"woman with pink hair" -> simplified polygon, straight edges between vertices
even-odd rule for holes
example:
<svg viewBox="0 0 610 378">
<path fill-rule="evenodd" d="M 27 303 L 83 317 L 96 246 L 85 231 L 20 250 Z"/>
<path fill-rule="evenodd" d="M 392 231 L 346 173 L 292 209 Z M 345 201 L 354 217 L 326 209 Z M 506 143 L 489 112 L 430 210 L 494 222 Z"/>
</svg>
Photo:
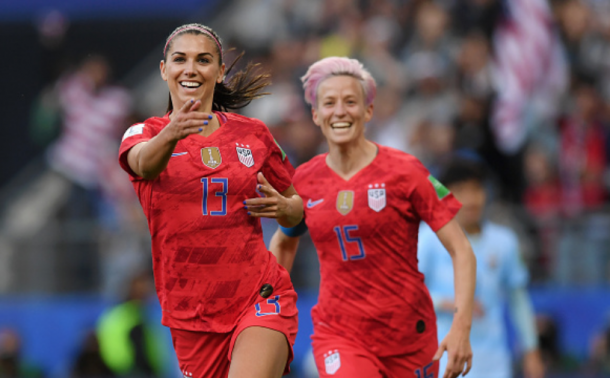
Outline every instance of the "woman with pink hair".
<svg viewBox="0 0 610 378">
<path fill-rule="evenodd" d="M 311 105 L 313 121 L 320 128 L 328 143 L 329 152 L 317 156 L 298 168 L 293 179 L 293 185 L 305 203 L 305 216 L 300 225 L 290 228 L 280 227 L 272 239 L 270 249 L 286 269 L 291 270 L 300 235 L 309 230 L 320 260 L 321 280 L 318 303 L 312 310 L 314 329 L 312 347 L 320 377 L 379 378 L 417 377 L 422 378 L 438 377 L 438 360 L 444 351 L 448 352 L 450 362 L 443 377 L 452 378 L 469 371 L 472 359 L 469 337 L 472 316 L 476 263 L 470 244 L 454 218 L 461 205 L 445 187 L 413 156 L 372 142 L 365 138 L 364 129 L 373 114 L 373 102 L 376 92 L 376 82 L 358 60 L 332 57 L 314 63 L 303 78 L 306 102 Z M 456 305 L 453 325 L 447 337 L 438 345 L 434 308 L 422 275 L 418 270 L 417 253 L 418 228 L 421 220 L 427 222 L 436 233 L 452 257 L 455 274 Z"/>
</svg>

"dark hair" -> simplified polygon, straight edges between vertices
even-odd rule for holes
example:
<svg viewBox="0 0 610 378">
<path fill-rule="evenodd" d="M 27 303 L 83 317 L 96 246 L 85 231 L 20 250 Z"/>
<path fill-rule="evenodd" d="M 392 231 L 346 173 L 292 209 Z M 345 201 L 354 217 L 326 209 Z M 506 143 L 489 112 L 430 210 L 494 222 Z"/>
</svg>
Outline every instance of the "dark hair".
<svg viewBox="0 0 610 378">
<path fill-rule="evenodd" d="M 484 184 L 487 175 L 486 174 L 485 166 L 479 161 L 473 158 L 457 157 L 451 160 L 443 170 L 439 178 L 440 181 L 443 185 L 448 186 L 458 183 L 474 180 L 481 184 Z"/>
<path fill-rule="evenodd" d="M 240 70 L 231 76 L 228 80 L 216 84 L 214 88 L 212 110 L 222 111 L 226 111 L 230 109 L 239 109 L 245 107 L 253 100 L 269 94 L 269 92 L 260 92 L 265 88 L 271 84 L 269 73 L 259 73 L 259 64 L 248 62 L 244 70 Z M 175 37 L 185 34 L 203 35 L 212 41 L 216 45 L 219 58 L 219 65 L 223 65 L 223 59 L 222 42 L 220 38 L 210 27 L 201 24 L 193 23 L 183 25 L 175 29 L 167 38 L 164 53 L 164 62 L 167 58 L 167 52 L 170 48 Z M 229 77 L 229 74 L 245 53 L 242 51 L 228 67 L 225 73 L 225 77 Z M 173 106 L 170 95 L 168 102 L 167 112 L 173 111 Z"/>
</svg>

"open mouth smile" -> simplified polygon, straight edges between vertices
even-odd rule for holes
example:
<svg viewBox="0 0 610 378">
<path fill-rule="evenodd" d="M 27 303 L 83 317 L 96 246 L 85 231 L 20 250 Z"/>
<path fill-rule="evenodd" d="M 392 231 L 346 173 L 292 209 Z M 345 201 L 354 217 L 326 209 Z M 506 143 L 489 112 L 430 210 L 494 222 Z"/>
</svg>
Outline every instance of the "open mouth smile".
<svg viewBox="0 0 610 378">
<path fill-rule="evenodd" d="M 189 81 L 181 81 L 180 84 L 183 87 L 188 89 L 192 89 L 199 88 L 202 84 L 197 82 Z"/>
<path fill-rule="evenodd" d="M 350 122 L 334 122 L 336 123 L 331 123 L 331 128 L 334 129 L 346 129 L 352 126 L 352 123 Z"/>
</svg>

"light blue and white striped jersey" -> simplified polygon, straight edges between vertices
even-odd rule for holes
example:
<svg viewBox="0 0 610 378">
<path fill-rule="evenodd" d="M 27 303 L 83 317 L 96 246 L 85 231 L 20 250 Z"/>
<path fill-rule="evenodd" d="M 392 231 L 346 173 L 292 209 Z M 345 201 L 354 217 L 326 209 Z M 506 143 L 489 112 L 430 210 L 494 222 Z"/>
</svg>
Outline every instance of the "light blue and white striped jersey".
<svg viewBox="0 0 610 378">
<path fill-rule="evenodd" d="M 467 235 L 477 259 L 477 280 L 475 298 L 483 307 L 484 315 L 473 319 L 470 339 L 473 353 L 473 366 L 468 378 L 512 378 L 511 354 L 509 348 L 507 332 L 503 318 L 503 310 L 510 290 L 514 288 L 524 288 L 528 280 L 528 274 L 520 258 L 517 238 L 513 231 L 505 227 L 488 222 L 483 225 L 481 233 L 475 236 Z M 454 279 L 452 259 L 434 232 L 423 222 L 420 228 L 418 248 L 419 269 L 425 276 L 425 282 L 435 303 L 443 299 L 454 300 Z M 446 336 L 452 323 L 453 313 L 437 310 L 437 317 L 439 342 Z M 447 362 L 446 351 L 440 363 L 439 377 L 444 373 Z"/>
</svg>

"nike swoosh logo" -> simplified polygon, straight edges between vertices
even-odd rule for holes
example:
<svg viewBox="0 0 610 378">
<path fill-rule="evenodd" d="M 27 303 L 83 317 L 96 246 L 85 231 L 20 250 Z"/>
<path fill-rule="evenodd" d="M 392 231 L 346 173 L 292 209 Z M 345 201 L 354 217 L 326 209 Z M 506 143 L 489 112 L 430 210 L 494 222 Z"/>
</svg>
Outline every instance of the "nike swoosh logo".
<svg viewBox="0 0 610 378">
<path fill-rule="evenodd" d="M 324 200 L 325 199 L 321 199 L 314 201 L 312 201 L 310 197 L 307 202 L 307 207 L 310 208 L 311 208 L 323 202 Z"/>
<path fill-rule="evenodd" d="M 187 154 L 187 152 L 181 152 L 179 153 L 172 153 L 171 157 L 175 157 L 180 156 Z"/>
</svg>

